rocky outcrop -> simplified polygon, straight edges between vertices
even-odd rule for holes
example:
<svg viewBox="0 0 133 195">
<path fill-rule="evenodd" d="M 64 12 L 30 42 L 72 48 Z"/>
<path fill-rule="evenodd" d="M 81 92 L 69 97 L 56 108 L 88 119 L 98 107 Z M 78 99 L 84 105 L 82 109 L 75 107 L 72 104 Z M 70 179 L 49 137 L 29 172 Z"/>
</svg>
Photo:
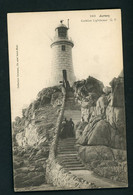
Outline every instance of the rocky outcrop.
<svg viewBox="0 0 133 195">
<path fill-rule="evenodd" d="M 81 122 L 77 123 L 77 124 L 75 128 L 76 128 L 76 139 L 77 139 L 82 135 L 84 128 L 85 130 L 86 125 L 88 125 L 88 123 L 86 122 Z"/>
<path fill-rule="evenodd" d="M 110 83 L 112 90 L 112 100 L 111 105 L 114 107 L 124 107 L 124 78 L 120 76 L 121 77 L 115 78 L 110 82 Z"/>
<path fill-rule="evenodd" d="M 14 184 L 15 188 L 25 187 L 32 186 L 37 186 L 42 184 L 46 182 L 45 175 L 45 167 L 49 152 L 49 146 L 54 134 L 56 121 L 59 114 L 62 103 L 62 91 L 60 85 L 56 87 L 43 89 L 38 95 L 37 99 L 31 103 L 28 107 L 22 110 L 22 114 L 23 114 L 22 118 L 18 117 L 17 116 L 15 120 L 12 125 L 13 127 L 12 131 L 13 147 L 13 153 L 14 159 L 13 157 L 14 175 Z"/>
<path fill-rule="evenodd" d="M 47 106 L 46 106 L 40 109 L 41 108 L 36 109 L 33 113 L 32 111 L 32 116 L 31 120 L 29 117 L 28 120 L 25 116 L 24 121 L 23 127 L 22 128 L 20 123 L 20 130 L 18 124 L 14 124 L 14 133 L 17 144 L 22 147 L 27 148 L 25 147 L 30 146 L 34 147 L 35 145 L 39 146 L 42 142 L 46 142 L 50 140 L 52 138 L 52 134 L 51 131 L 54 131 L 54 125 L 58 115 L 58 111 L 57 107 L 55 108 L 54 108 L 51 105 Z M 34 115 L 34 119 L 33 117 Z"/>
<path fill-rule="evenodd" d="M 90 76 L 85 80 L 78 81 L 74 83 L 73 88 L 75 93 L 75 97 L 79 100 L 83 100 L 82 99 L 87 97 L 88 95 L 89 97 L 89 93 L 91 93 L 95 94 L 99 97 L 103 92 L 103 88 L 104 86 L 102 82 Z"/>
<path fill-rule="evenodd" d="M 127 175 L 127 157 L 126 150 L 113 149 L 109 147 L 105 146 L 82 146 L 80 147 L 79 148 L 79 154 L 81 158 L 84 162 L 89 170 L 93 170 L 93 172 L 103 177 L 111 179 L 115 181 L 119 181 L 122 182 L 127 183 L 128 178 Z"/>
<path fill-rule="evenodd" d="M 100 117 L 95 117 L 95 119 L 88 124 L 85 128 L 83 132 L 81 138 L 80 136 L 77 142 L 78 143 L 82 145 L 91 145 L 95 146 L 100 145 L 110 146 L 111 142 L 111 128 L 108 122 L 107 121 L 102 119 L 102 115 L 101 117 L 99 116 Z"/>
<path fill-rule="evenodd" d="M 76 99 L 78 95 L 80 101 L 81 107 L 81 117 L 83 121 L 88 123 L 88 124 L 85 128 L 80 131 L 80 136 L 77 137 L 79 137 L 78 142 L 79 143 L 83 145 L 102 145 L 109 146 L 114 148 L 125 149 L 126 145 L 125 140 L 125 118 L 124 105 L 124 101 L 123 96 L 124 98 L 123 89 L 124 85 L 123 80 L 122 73 L 118 78 L 114 78 L 110 83 L 111 87 L 104 87 L 99 81 L 94 79 L 90 76 L 88 79 L 81 82 L 77 82 L 74 86 Z M 77 132 L 79 132 L 79 128 L 77 126 Z M 97 86 L 99 89 L 101 90 L 97 90 Z"/>
<path fill-rule="evenodd" d="M 65 91 L 59 86 L 52 87 L 44 89 L 39 93 L 36 100 L 31 103 L 28 107 L 22 110 L 23 117 L 16 117 L 16 118 L 12 125 L 13 126 L 12 137 L 13 141 L 14 167 L 14 173 L 15 179 L 14 183 L 16 188 L 34 185 L 40 185 L 46 181 L 45 172 L 47 176 L 47 182 L 60 186 L 64 185 L 63 187 L 67 186 L 69 189 L 73 186 L 78 188 L 93 188 L 94 186 L 85 182 L 86 181 L 80 179 L 65 171 L 63 167 L 58 165 L 60 164 L 55 160 L 60 124 L 63 114 L 62 107 L 67 109 L 67 111 L 81 108 L 81 121 L 76 126 L 76 135 L 79 152 L 79 154 L 83 161 L 90 168 L 96 173 L 100 175 L 114 180 L 127 182 L 126 169 L 126 150 L 125 152 L 126 145 L 124 104 L 123 93 L 123 78 L 121 73 L 118 78 L 114 78 L 110 83 L 111 87 L 104 87 L 102 83 L 93 77 L 89 77 L 85 80 L 75 82 L 70 92 L 67 97 L 66 108 L 64 105 L 64 95 Z M 46 164 L 46 159 L 47 161 L 47 167 Z M 47 159 L 49 154 L 49 159 Z"/>
<path fill-rule="evenodd" d="M 101 95 L 98 99 L 96 103 L 96 114 L 97 116 L 103 114 L 105 114 L 108 103 L 108 99 L 107 99 L 106 95 Z"/>
<path fill-rule="evenodd" d="M 78 139 L 77 141 L 79 154 L 81 158 L 88 168 L 93 170 L 97 174 L 101 176 L 109 178 L 118 181 L 127 182 L 127 170 L 126 147 L 126 138 L 125 121 L 124 98 L 124 83 L 123 74 L 121 73 L 118 77 L 113 79 L 110 83 L 110 87 L 105 87 L 99 88 L 104 91 L 98 91 L 93 89 L 92 84 L 87 92 L 87 87 L 84 94 L 81 93 L 84 88 L 86 81 L 78 83 L 80 84 L 75 87 L 75 91 L 76 95 L 79 94 L 79 102 L 81 106 L 81 117 L 82 121 L 76 127 L 76 134 Z M 89 99 L 88 94 L 91 94 Z M 86 125 L 80 125 L 84 123 Z"/>
</svg>

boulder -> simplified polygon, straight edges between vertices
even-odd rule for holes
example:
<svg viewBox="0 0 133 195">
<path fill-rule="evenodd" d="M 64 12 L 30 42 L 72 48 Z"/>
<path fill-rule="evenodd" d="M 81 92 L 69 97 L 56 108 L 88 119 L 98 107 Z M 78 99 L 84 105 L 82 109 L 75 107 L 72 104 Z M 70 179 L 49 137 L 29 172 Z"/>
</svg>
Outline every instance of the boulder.
<svg viewBox="0 0 133 195">
<path fill-rule="evenodd" d="M 106 86 L 106 87 L 103 88 L 103 92 L 107 95 L 110 93 L 111 93 L 112 90 L 111 87 Z"/>
<path fill-rule="evenodd" d="M 37 186 L 43 184 L 45 182 L 45 178 L 44 174 L 40 172 L 34 173 L 30 172 L 32 173 L 26 174 L 22 173 L 17 175 L 17 176 L 14 177 L 14 185 L 17 189 L 18 188 L 26 187 L 31 186 L 29 187 L 33 186 Z"/>
<path fill-rule="evenodd" d="M 127 159 L 127 151 L 126 150 L 118 149 L 112 149 L 115 160 L 120 161 L 126 161 Z"/>
<path fill-rule="evenodd" d="M 80 147 L 79 148 L 79 155 L 84 162 L 89 164 L 90 163 L 96 161 L 110 160 L 114 160 L 114 156 L 112 151 L 110 147 L 104 146 L 82 146 Z"/>
<path fill-rule="evenodd" d="M 51 103 L 54 107 L 59 106 L 63 105 L 62 104 L 62 102 L 63 94 L 60 92 L 56 92 L 52 94 Z"/>
<path fill-rule="evenodd" d="M 106 108 L 108 104 L 108 100 L 106 96 L 104 95 L 103 95 L 100 97 L 99 98 L 96 103 L 96 115 L 98 115 L 105 114 Z"/>
<path fill-rule="evenodd" d="M 88 129 L 90 128 L 90 124 L 86 125 L 86 126 L 81 135 L 81 137 L 80 135 L 77 141 L 77 143 L 82 145 L 86 145 L 88 140 L 87 133 L 88 135 Z"/>
<path fill-rule="evenodd" d="M 123 106 L 123 108 L 119 107 L 113 107 L 110 105 L 109 104 L 106 110 L 106 118 L 107 120 L 111 125 L 112 126 L 115 128 L 120 129 L 121 127 L 125 128 L 125 110 Z"/>
<path fill-rule="evenodd" d="M 125 111 L 124 107 L 113 107 L 109 105 L 108 106 L 106 109 L 106 117 L 107 121 L 111 124 L 112 128 L 112 147 L 122 149 L 126 149 L 126 135 L 125 118 Z"/>
<path fill-rule="evenodd" d="M 95 106 L 93 107 L 85 108 L 81 107 L 81 117 L 83 117 L 84 121 L 89 122 L 90 119 L 92 115 L 96 115 L 95 114 L 96 107 Z"/>
<path fill-rule="evenodd" d="M 13 160 L 13 165 L 14 169 L 21 168 L 23 165 L 24 164 L 23 161 L 19 160 L 20 161 L 15 160 L 14 162 Z"/>
<path fill-rule="evenodd" d="M 86 79 L 86 81 L 85 85 L 88 92 L 92 92 L 98 94 L 100 96 L 103 92 L 103 88 L 104 86 L 102 82 L 90 76 Z"/>
<path fill-rule="evenodd" d="M 104 120 L 100 120 L 100 121 L 96 123 L 95 127 L 94 127 L 92 131 L 90 128 L 90 132 L 89 130 L 87 137 L 88 135 L 88 140 L 87 145 L 99 145 L 110 146 L 111 142 L 111 134 L 110 127 L 109 123 L 108 123 Z"/>
<path fill-rule="evenodd" d="M 88 123 L 86 122 L 79 122 L 77 126 L 76 124 L 76 139 L 77 139 L 81 136 L 84 129 Z"/>
<path fill-rule="evenodd" d="M 86 108 L 92 107 L 96 105 L 96 100 L 97 102 L 98 97 L 96 93 L 88 93 L 88 96 L 85 97 L 81 104 L 81 107 Z"/>
<path fill-rule="evenodd" d="M 95 93 L 98 97 L 103 93 L 103 88 L 104 86 L 102 82 L 90 76 L 85 80 L 79 81 L 78 81 L 74 83 L 73 87 L 75 94 L 76 98 L 77 96 L 79 100 L 88 96 L 90 92 L 91 93 Z"/>
<path fill-rule="evenodd" d="M 124 78 L 122 77 L 117 77 L 119 78 L 114 78 L 110 83 L 110 84 L 112 88 L 113 99 L 112 100 L 112 106 L 115 107 L 124 107 Z"/>
<path fill-rule="evenodd" d="M 111 130 L 110 125 L 107 121 L 102 119 L 102 114 L 101 116 L 95 117 L 85 128 L 82 134 L 77 141 L 77 143 L 81 144 L 82 145 L 91 145 L 95 146 L 97 145 L 110 146 L 111 142 Z"/>
</svg>

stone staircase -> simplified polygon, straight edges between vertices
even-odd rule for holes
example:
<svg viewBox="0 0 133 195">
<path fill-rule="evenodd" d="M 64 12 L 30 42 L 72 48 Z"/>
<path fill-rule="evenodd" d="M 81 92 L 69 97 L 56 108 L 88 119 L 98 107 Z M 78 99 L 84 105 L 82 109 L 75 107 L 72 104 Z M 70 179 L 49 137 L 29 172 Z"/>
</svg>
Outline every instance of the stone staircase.
<svg viewBox="0 0 133 195">
<path fill-rule="evenodd" d="M 75 145 L 76 139 L 74 138 L 65 138 L 67 139 L 63 139 L 61 140 L 60 138 L 57 151 L 57 159 L 60 165 L 61 165 L 66 169 L 71 171 L 72 170 L 85 170 L 85 166 L 84 165 L 78 156 L 78 154 L 76 150 Z"/>
<path fill-rule="evenodd" d="M 74 93 L 75 92 L 69 91 L 67 94 L 65 106 L 65 110 L 71 109 L 71 110 L 75 109 L 78 110 L 76 109 L 80 110 L 80 105 L 75 102 Z"/>
</svg>

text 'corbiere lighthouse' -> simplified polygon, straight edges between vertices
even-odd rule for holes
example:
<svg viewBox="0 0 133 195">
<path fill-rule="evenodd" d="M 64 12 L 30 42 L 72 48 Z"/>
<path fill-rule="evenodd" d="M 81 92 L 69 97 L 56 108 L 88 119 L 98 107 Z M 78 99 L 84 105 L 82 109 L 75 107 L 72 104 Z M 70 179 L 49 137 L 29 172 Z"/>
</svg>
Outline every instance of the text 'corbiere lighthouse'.
<svg viewBox="0 0 133 195">
<path fill-rule="evenodd" d="M 55 32 L 55 36 L 51 45 L 52 51 L 52 76 L 51 74 L 52 80 L 52 85 L 59 85 L 60 81 L 64 80 L 63 79 L 63 76 L 62 71 L 65 70 L 66 70 L 67 74 L 67 78 L 71 86 L 74 82 L 75 82 L 76 78 L 74 74 L 72 58 L 72 49 L 74 45 L 74 44 L 70 38 L 68 36 L 69 23 L 68 24 L 68 28 L 67 26 L 63 24 L 63 20 L 61 20 L 60 23 L 60 25 L 56 27 Z M 69 22 L 69 20 L 67 21 Z"/>
</svg>

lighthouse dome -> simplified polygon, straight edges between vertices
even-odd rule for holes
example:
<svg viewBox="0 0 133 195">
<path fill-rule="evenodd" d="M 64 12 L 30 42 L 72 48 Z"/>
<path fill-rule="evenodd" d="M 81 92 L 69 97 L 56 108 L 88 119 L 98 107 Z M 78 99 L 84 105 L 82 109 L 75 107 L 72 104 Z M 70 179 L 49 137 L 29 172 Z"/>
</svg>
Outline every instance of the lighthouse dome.
<svg viewBox="0 0 133 195">
<path fill-rule="evenodd" d="M 55 30 L 59 28 L 64 28 L 68 29 L 68 27 L 62 23 L 58 25 Z"/>
</svg>

